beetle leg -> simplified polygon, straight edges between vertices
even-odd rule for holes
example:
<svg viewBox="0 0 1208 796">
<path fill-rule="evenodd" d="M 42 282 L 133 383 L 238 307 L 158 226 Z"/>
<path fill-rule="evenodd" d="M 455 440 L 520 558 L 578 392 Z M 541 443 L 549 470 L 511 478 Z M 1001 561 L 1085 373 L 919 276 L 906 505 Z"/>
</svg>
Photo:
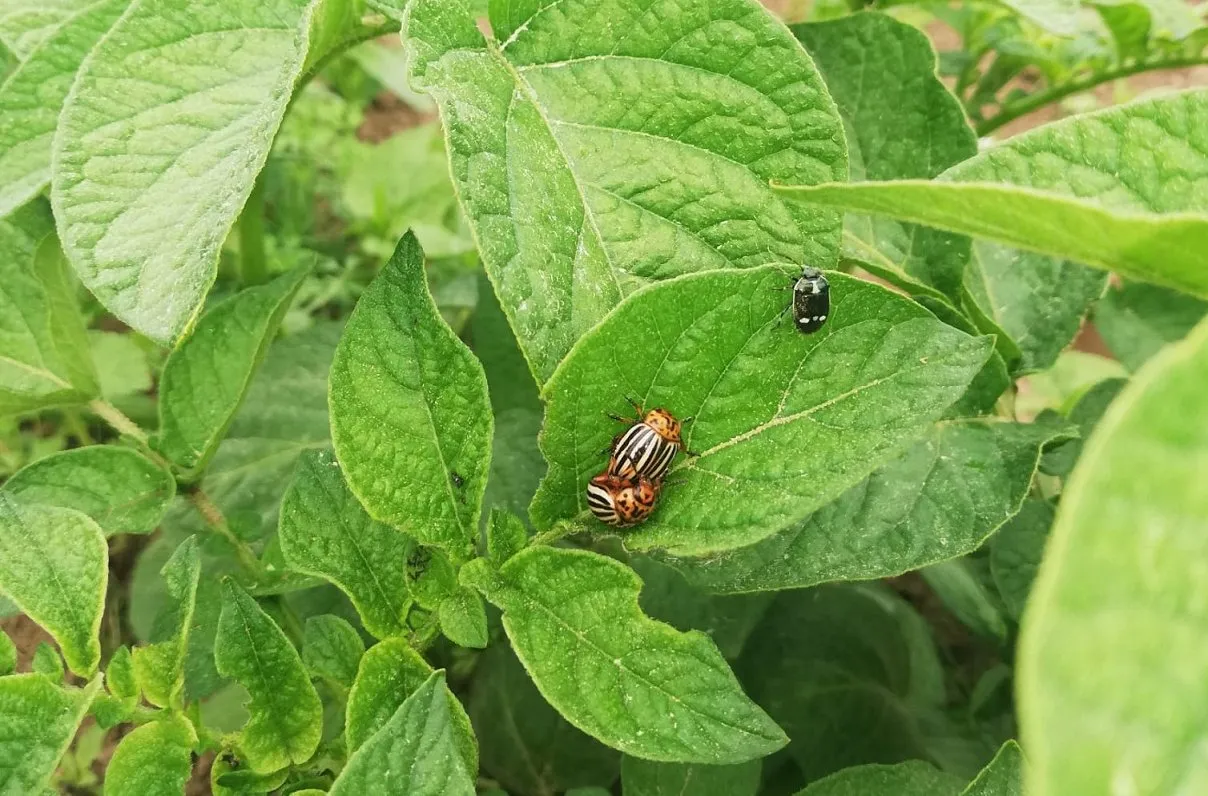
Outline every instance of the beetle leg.
<svg viewBox="0 0 1208 796">
<path fill-rule="evenodd" d="M 641 418 L 644 413 L 641 404 L 629 396 L 625 396 L 626 401 L 628 402 L 635 411 L 638 418 Z"/>
<path fill-rule="evenodd" d="M 603 413 L 607 417 L 615 421 L 625 423 L 631 423 L 633 419 L 623 417 L 616 413 L 607 411 Z"/>
</svg>

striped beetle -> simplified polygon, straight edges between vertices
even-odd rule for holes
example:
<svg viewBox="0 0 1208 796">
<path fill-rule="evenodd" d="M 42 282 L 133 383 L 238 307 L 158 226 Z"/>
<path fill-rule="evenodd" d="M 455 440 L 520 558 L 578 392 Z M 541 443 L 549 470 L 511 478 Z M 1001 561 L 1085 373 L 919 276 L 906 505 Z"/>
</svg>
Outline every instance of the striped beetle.
<svg viewBox="0 0 1208 796">
<path fill-rule="evenodd" d="M 664 408 L 656 408 L 644 413 L 640 404 L 628 398 L 637 415 L 631 420 L 612 413 L 607 413 L 611 419 L 632 424 L 629 429 L 614 437 L 610 450 L 611 455 L 606 473 L 622 476 L 643 476 L 655 481 L 661 481 L 677 455 L 684 447 L 681 435 L 682 425 L 692 421 L 691 416 L 681 421 Z"/>
<path fill-rule="evenodd" d="M 593 515 L 603 523 L 617 527 L 627 527 L 635 525 L 647 519 L 654 510 L 660 487 L 658 483 L 644 476 L 619 476 L 606 471 L 592 478 L 587 487 L 587 503 Z"/>
</svg>

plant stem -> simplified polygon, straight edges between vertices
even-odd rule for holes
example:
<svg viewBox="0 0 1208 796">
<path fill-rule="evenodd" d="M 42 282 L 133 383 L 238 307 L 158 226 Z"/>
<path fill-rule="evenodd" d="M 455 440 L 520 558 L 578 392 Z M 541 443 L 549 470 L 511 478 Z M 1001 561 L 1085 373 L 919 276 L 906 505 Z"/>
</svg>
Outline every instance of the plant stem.
<svg viewBox="0 0 1208 796">
<path fill-rule="evenodd" d="M 533 536 L 529 541 L 529 546 L 546 545 L 551 544 L 567 536 L 583 530 L 582 526 L 574 520 L 562 520 L 554 525 L 550 530 Z"/>
<path fill-rule="evenodd" d="M 239 230 L 241 281 L 245 287 L 264 283 L 268 278 L 264 240 L 264 178 L 263 171 L 256 181 L 239 218 Z"/>
<path fill-rule="evenodd" d="M 205 492 L 199 489 L 193 489 L 187 492 L 189 499 L 207 524 L 233 547 L 240 563 L 248 573 L 257 577 L 261 571 L 260 563 L 249 547 L 233 533 L 221 511 L 212 501 Z"/>
<path fill-rule="evenodd" d="M 1137 62 L 1096 73 L 1055 86 L 1031 95 L 1015 104 L 1003 106 L 995 116 L 979 123 L 976 128 L 977 136 L 985 136 L 1014 120 L 1045 106 L 1059 101 L 1069 96 L 1087 91 L 1105 83 L 1149 71 L 1183 68 L 1208 64 L 1208 56 L 1197 57 L 1151 62 Z"/>
<path fill-rule="evenodd" d="M 88 403 L 89 409 L 120 433 L 133 439 L 138 443 L 145 455 L 159 466 L 171 472 L 171 467 L 168 461 L 151 447 L 148 435 L 142 428 L 113 405 L 102 399 L 95 399 Z"/>
</svg>

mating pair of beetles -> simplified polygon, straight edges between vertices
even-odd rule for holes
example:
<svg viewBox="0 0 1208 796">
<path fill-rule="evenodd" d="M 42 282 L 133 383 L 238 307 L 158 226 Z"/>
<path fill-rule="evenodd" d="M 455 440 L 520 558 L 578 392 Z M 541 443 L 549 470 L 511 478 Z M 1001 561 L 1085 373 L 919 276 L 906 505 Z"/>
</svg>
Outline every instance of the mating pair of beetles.
<svg viewBox="0 0 1208 796">
<path fill-rule="evenodd" d="M 628 398 L 636 413 L 634 421 L 608 412 L 613 419 L 631 424 L 628 429 L 615 437 L 609 449 L 610 456 L 607 468 L 591 479 L 587 488 L 587 502 L 592 514 L 605 524 L 617 527 L 631 527 L 646 520 L 655 508 L 668 469 L 684 446 L 681 437 L 682 426 L 694 418 L 678 420 L 666 409 L 656 408 L 644 413 L 640 404 Z M 819 270 L 806 266 L 792 286 L 793 295 L 792 308 L 796 328 L 806 335 L 823 327 L 830 310 L 828 282 Z"/>
</svg>

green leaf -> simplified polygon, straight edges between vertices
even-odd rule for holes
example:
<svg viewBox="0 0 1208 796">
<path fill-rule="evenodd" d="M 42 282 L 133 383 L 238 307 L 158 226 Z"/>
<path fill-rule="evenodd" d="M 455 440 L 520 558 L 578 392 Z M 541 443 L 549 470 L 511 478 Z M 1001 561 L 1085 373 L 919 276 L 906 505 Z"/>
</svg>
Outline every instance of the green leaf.
<svg viewBox="0 0 1208 796">
<path fill-rule="evenodd" d="M 609 786 L 617 779 L 621 755 L 573 727 L 547 703 L 506 643 L 494 644 L 478 659 L 468 701 L 470 716 L 481 745 L 482 769 L 513 793 L 553 794 L 578 786 Z"/>
<path fill-rule="evenodd" d="M 800 792 L 797 796 L 955 796 L 960 793 L 961 781 L 923 761 L 907 761 L 893 765 L 866 765 L 849 768 L 831 775 Z"/>
<path fill-rule="evenodd" d="M 140 693 L 140 688 L 136 679 L 131 650 L 123 644 L 114 652 L 105 671 L 105 683 L 109 691 L 113 696 L 123 699 L 137 698 Z"/>
<path fill-rule="evenodd" d="M 101 529 L 87 516 L 69 508 L 19 505 L 0 489 L 0 588 L 23 612 L 49 632 L 58 643 L 71 670 L 85 677 L 95 672 L 100 658 L 99 632 L 108 575 L 108 549 Z"/>
<path fill-rule="evenodd" d="M 1008 740 L 1001 747 L 994 758 L 962 792 L 960 796 L 1024 796 L 1024 777 L 1025 769 L 1022 751 L 1014 740 Z"/>
<path fill-rule="evenodd" d="M 0 217 L 4 216 L 42 191 L 50 181 L 51 163 L 51 145 L 60 110 L 84 58 L 130 4 L 130 0 L 100 0 L 91 4 L 79 3 L 80 9 L 65 20 L 24 59 L 18 68 L 0 86 L 0 115 L 5 121 L 0 127 Z"/>
<path fill-rule="evenodd" d="M 88 5 L 89 0 L 8 0 L 0 10 L 0 39 L 20 61 L 28 58 L 39 45 L 73 14 Z"/>
<path fill-rule="evenodd" d="M 514 649 L 546 699 L 575 726 L 611 746 L 634 756 L 670 762 L 737 763 L 768 754 L 786 744 L 784 734 L 744 693 L 714 644 L 703 633 L 681 633 L 642 614 L 637 601 L 641 582 L 635 573 L 617 561 L 586 551 L 536 547 L 518 554 L 495 573 L 479 558 L 462 569 L 462 581 L 483 591 L 488 600 L 504 610 L 503 623 Z"/>
<path fill-rule="evenodd" d="M 1124 379 L 1109 378 L 1092 386 L 1080 395 L 1068 412 L 1068 419 L 1077 426 L 1080 438 L 1069 441 L 1046 452 L 1041 463 L 1041 469 L 1046 473 L 1064 477 L 1069 475 L 1081 453 L 1084 442 L 1090 435 L 1109 406 L 1126 384 Z"/>
<path fill-rule="evenodd" d="M 151 392 L 153 380 L 148 360 L 147 344 L 134 334 L 89 330 L 88 335 L 92 359 L 96 368 L 101 395 L 110 400 Z"/>
<path fill-rule="evenodd" d="M 474 590 L 463 587 L 457 589 L 440 603 L 438 615 L 441 632 L 451 641 L 459 646 L 475 648 L 485 648 L 488 643 L 488 634 L 487 619 L 482 599 Z"/>
<path fill-rule="evenodd" d="M 159 387 L 159 433 L 156 440 L 158 450 L 188 475 L 204 470 L 236 412 L 297 290 L 311 269 L 301 266 L 268 284 L 247 289 L 221 303 L 202 317 L 196 328 L 172 353 L 165 364 Z"/>
<path fill-rule="evenodd" d="M 647 282 L 705 269 L 753 267 L 771 262 L 809 262 L 829 268 L 836 260 L 840 220 L 830 211 L 786 205 L 768 188 L 768 181 L 813 183 L 847 178 L 841 121 L 811 60 L 783 26 L 755 2 L 736 0 L 693 6 L 651 6 L 637 0 L 577 0 L 548 7 L 538 3 L 491 4 L 491 27 L 499 44 L 485 42 L 463 2 L 417 0 L 409 5 L 402 38 L 409 50 L 413 85 L 431 94 L 441 109 L 454 181 L 486 267 L 538 382 L 545 382 L 579 336 L 594 325 L 627 293 Z"/>
<path fill-rule="evenodd" d="M 859 13 L 836 20 L 792 26 L 792 31 L 813 57 L 845 123 L 852 180 L 928 179 L 977 154 L 977 141 L 959 102 L 936 76 L 936 53 L 926 36 L 915 27 L 880 13 Z M 844 251 L 851 249 L 885 269 L 935 288 L 952 303 L 959 300 L 961 280 L 970 247 L 967 239 L 885 219 L 849 214 L 844 219 Z"/>
<path fill-rule="evenodd" d="M 1128 104 L 1042 126 L 987 151 L 945 172 L 937 182 L 906 180 L 889 183 L 859 183 L 778 189 L 788 198 L 856 212 L 877 213 L 1080 262 L 1208 298 L 1208 277 L 1196 253 L 1208 246 L 1208 201 L 1186 186 L 1208 170 L 1208 159 L 1199 146 L 1197 132 L 1208 127 L 1208 92 L 1200 89 Z M 1154 164 L 1178 163 L 1177 172 L 1154 171 Z"/>
<path fill-rule="evenodd" d="M 991 546 L 990 564 L 993 580 L 1000 596 L 1013 617 L 1020 618 L 1042 559 L 1044 548 L 1056 511 L 1050 502 L 1037 499 L 1028 499 L 1015 516 L 998 531 Z"/>
<path fill-rule="evenodd" d="M 276 0 L 255 4 L 187 3 L 177 0 L 135 3 L 100 41 L 82 66 L 63 107 L 53 146 L 52 200 L 66 253 L 85 285 L 112 312 L 139 332 L 161 343 L 173 342 L 191 325 L 215 276 L 218 254 L 265 161 L 307 53 L 311 3 L 300 0 Z"/>
<path fill-rule="evenodd" d="M 272 792 L 281 786 L 290 773 L 289 768 L 266 774 L 259 774 L 249 769 L 240 767 L 241 761 L 232 754 L 230 756 L 220 755 L 212 764 L 210 775 L 211 788 L 215 796 L 248 796 L 252 794 L 264 794 Z"/>
<path fill-rule="evenodd" d="M 201 570 L 200 558 L 196 541 L 190 536 L 173 554 L 161 571 L 167 591 L 155 623 L 160 628 L 166 628 L 167 637 L 148 646 L 136 648 L 133 653 L 134 673 L 148 700 L 153 705 L 178 709 L 182 706 L 180 698 L 185 680 L 185 665 L 194 621 Z"/>
<path fill-rule="evenodd" d="M 779 594 L 745 648 L 737 669 L 756 700 L 784 727 L 792 739 L 789 750 L 808 782 L 848 766 L 929 757 L 926 720 L 945 703 L 943 671 L 925 622 L 902 600 L 879 585 L 838 584 Z"/>
<path fill-rule="evenodd" d="M 48 505 L 74 509 L 91 517 L 108 536 L 120 533 L 151 533 L 159 523 L 175 493 L 175 481 L 169 473 L 133 449 L 107 445 L 95 445 L 56 453 L 36 461 L 17 472 L 3 486 L 3 490 L 20 503 Z"/>
<path fill-rule="evenodd" d="M 321 615 L 307 619 L 304 633 L 302 659 L 307 668 L 314 674 L 327 677 L 347 688 L 351 686 L 356 676 L 360 660 L 365 651 L 364 644 L 356 630 L 345 619 L 332 615 Z"/>
<path fill-rule="evenodd" d="M 62 688 L 38 673 L 0 677 L 0 737 L 6 740 L 0 752 L 0 793 L 13 796 L 48 792 L 48 781 L 73 738 L 93 699 L 101 688 L 101 678 L 97 675 L 84 689 Z"/>
<path fill-rule="evenodd" d="M 17 653 L 16 648 L 8 634 L 2 629 L 0 629 L 0 676 L 4 676 L 10 674 L 15 671 L 17 662 Z"/>
<path fill-rule="evenodd" d="M 355 751 L 388 723 L 399 707 L 432 676 L 432 669 L 404 639 L 388 639 L 369 649 L 362 658 L 348 699 L 345 726 L 346 741 L 349 751 Z M 478 767 L 478 753 L 469 718 L 457 698 L 446 690 L 450 713 L 455 727 L 455 744 L 468 771 L 475 772 Z"/>
<path fill-rule="evenodd" d="M 475 772 L 467 767 L 458 742 L 458 726 L 448 701 L 451 696 L 445 684 L 443 671 L 435 672 L 412 694 L 407 698 L 383 727 L 349 757 L 348 763 L 330 789 L 331 796 L 353 796 L 378 791 L 407 794 L 414 796 L 473 796 Z"/>
<path fill-rule="evenodd" d="M 487 527 L 487 558 L 496 567 L 500 566 L 523 549 L 528 542 L 528 534 L 523 523 L 516 515 L 502 509 L 492 509 Z"/>
<path fill-rule="evenodd" d="M 897 458 L 801 522 L 754 545 L 707 558 L 670 560 L 695 585 L 718 594 L 801 588 L 831 581 L 866 580 L 892 576 L 973 552 L 1018 510 L 1031 484 L 1043 445 L 1058 434 L 1050 428 L 992 420 L 960 420 L 941 423 Z"/>
<path fill-rule="evenodd" d="M 761 762 L 757 760 L 731 766 L 690 765 L 653 762 L 626 756 L 622 764 L 622 779 L 624 796 L 679 796 L 690 793 L 696 796 L 755 796 L 760 780 Z"/>
<path fill-rule="evenodd" d="M 1105 791 L 1125 782 L 1136 794 L 1194 792 L 1208 779 L 1208 769 L 1187 750 L 1202 731 L 1200 702 L 1205 686 L 1200 675 L 1208 658 L 1208 645 L 1200 628 L 1201 563 L 1208 551 L 1202 529 L 1208 514 L 1199 469 L 1208 454 L 1208 425 L 1203 398 L 1208 370 L 1208 324 L 1201 323 L 1185 341 L 1172 345 L 1152 360 L 1119 396 L 1094 433 L 1063 494 L 1044 561 L 1025 614 L 1019 648 L 1018 690 L 1022 735 L 1031 760 L 1029 791 L 1037 795 Z"/>
<path fill-rule="evenodd" d="M 0 316 L 8 319 L 0 336 L 0 414 L 11 414 L 49 406 L 82 402 L 95 395 L 97 388 L 90 360 L 84 326 L 75 302 L 74 286 L 68 281 L 65 265 L 52 236 L 52 221 L 41 202 L 35 202 L 0 220 Z"/>
<path fill-rule="evenodd" d="M 327 579 L 349 595 L 368 632 L 379 638 L 401 635 L 407 631 L 403 623 L 410 604 L 405 565 L 415 544 L 398 530 L 370 519 L 345 483 L 339 464 L 328 451 L 312 451 L 303 455 L 282 505 L 279 536 L 283 555 L 291 569 Z"/>
<path fill-rule="evenodd" d="M 227 578 L 224 582 L 223 606 L 214 649 L 215 662 L 220 673 L 237 681 L 247 689 L 251 699 L 247 705 L 250 718 L 239 737 L 239 747 L 250 768 L 257 773 L 266 773 L 304 762 L 314 753 L 320 739 L 322 706 L 297 652 L 280 629 L 246 592 Z"/>
<path fill-rule="evenodd" d="M 170 715 L 160 720 L 137 728 L 122 739 L 105 771 L 105 796 L 170 796 L 182 794 L 192 772 L 192 750 L 197 741 L 195 730 L 184 717 Z"/>
<path fill-rule="evenodd" d="M 31 670 L 46 677 L 53 682 L 62 683 L 65 676 L 63 661 L 58 652 L 53 646 L 43 640 L 36 647 L 31 663 Z"/>
<path fill-rule="evenodd" d="M 673 554 L 694 556 L 754 544 L 830 502 L 923 433 L 962 393 L 990 355 L 990 338 L 973 338 L 940 322 L 920 306 L 880 286 L 831 273 L 831 318 L 820 333 L 806 336 L 778 320 L 790 299 L 781 289 L 796 275 L 781 266 L 690 275 L 641 291 L 580 340 L 545 389 L 549 407 L 540 445 L 551 467 L 529 511 L 537 527 L 546 528 L 558 519 L 586 513 L 584 486 L 607 462 L 601 452 L 618 429 L 604 411 L 626 411 L 623 395 L 669 409 L 679 417 L 696 417 L 685 433 L 685 445 L 700 454 L 676 465 L 653 518 L 624 536 L 629 549 L 667 548 Z M 641 351 L 617 366 L 618 351 Z"/>
<path fill-rule="evenodd" d="M 1114 356 L 1131 371 L 1135 372 L 1168 343 L 1180 340 L 1208 313 L 1208 303 L 1200 299 L 1175 291 L 1147 284 L 1130 282 L 1109 290 L 1096 306 L 1094 316 L 1095 325 Z"/>
<path fill-rule="evenodd" d="M 922 576 L 941 601 L 964 625 L 980 635 L 1003 643 L 1007 641 L 1009 630 L 1005 616 L 1006 612 L 998 600 L 987 561 L 965 557 L 934 564 L 922 570 Z"/>
<path fill-rule="evenodd" d="M 384 269 L 360 298 L 341 339 L 331 370 L 330 403 L 333 442 L 347 482 L 372 517 L 401 529 L 423 544 L 440 545 L 459 555 L 466 553 L 478 537 L 478 522 L 490 453 L 492 423 L 482 366 L 441 318 L 426 288 L 421 250 L 413 234 L 406 234 Z"/>
</svg>

